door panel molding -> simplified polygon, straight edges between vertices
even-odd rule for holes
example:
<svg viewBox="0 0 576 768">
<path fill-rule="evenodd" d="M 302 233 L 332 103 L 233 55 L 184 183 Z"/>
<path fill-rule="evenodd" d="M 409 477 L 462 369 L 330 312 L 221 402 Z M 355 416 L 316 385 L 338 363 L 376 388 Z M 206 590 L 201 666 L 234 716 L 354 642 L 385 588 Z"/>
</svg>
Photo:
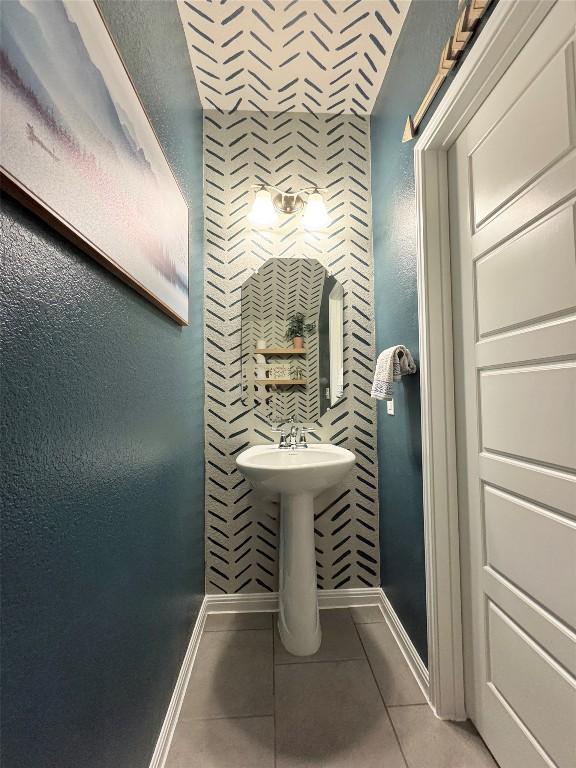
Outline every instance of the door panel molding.
<svg viewBox="0 0 576 768">
<path fill-rule="evenodd" d="M 571 128 L 573 107 L 566 99 L 570 64 L 562 47 L 528 85 L 521 95 L 482 139 L 469 156 L 474 233 L 497 216 L 526 189 L 535 185 L 546 172 L 575 146 Z M 541 119 L 536 122 L 529 119 L 538 109 L 542 110 Z M 565 86 L 561 91 L 552 86 L 562 78 Z M 520 124 L 526 127 L 519 134 L 515 127 Z M 549 103 L 553 96 L 559 103 Z M 558 119 L 558 113 L 563 111 L 562 119 Z"/>
<path fill-rule="evenodd" d="M 491 643 L 489 688 L 491 683 L 522 724 L 524 733 L 529 735 L 531 742 L 539 745 L 545 756 L 546 762 L 559 768 L 571 768 L 573 755 L 572 744 L 563 737 L 573 729 L 575 680 L 543 648 L 497 605 L 489 600 L 488 611 L 488 632 L 493 638 Z M 557 703 L 557 707 L 544 707 L 533 693 L 538 685 L 553 692 L 552 700 Z M 531 675 L 525 674 L 529 668 Z"/>
</svg>

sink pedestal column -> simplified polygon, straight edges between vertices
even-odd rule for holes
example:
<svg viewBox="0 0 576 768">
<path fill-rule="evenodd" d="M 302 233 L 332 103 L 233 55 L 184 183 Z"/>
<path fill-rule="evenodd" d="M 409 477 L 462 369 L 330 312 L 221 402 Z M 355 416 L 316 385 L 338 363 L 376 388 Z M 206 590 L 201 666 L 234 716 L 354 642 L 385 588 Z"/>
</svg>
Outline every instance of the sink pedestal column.
<svg viewBox="0 0 576 768">
<path fill-rule="evenodd" d="M 313 655 L 319 648 L 321 641 L 317 594 L 313 495 L 307 494 L 281 495 L 280 527 L 279 601 L 280 605 L 278 624 L 280 636 L 284 646 L 290 653 L 299 656 Z"/>
</svg>

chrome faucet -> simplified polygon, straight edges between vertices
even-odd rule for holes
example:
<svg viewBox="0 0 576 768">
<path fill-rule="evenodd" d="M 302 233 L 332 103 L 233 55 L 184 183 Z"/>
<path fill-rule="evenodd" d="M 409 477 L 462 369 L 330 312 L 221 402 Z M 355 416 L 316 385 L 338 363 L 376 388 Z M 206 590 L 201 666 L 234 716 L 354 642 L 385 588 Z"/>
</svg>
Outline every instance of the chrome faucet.
<svg viewBox="0 0 576 768">
<path fill-rule="evenodd" d="M 278 446 L 281 449 L 289 449 L 294 450 L 308 447 L 305 435 L 308 430 L 296 422 L 292 415 L 287 421 L 277 423 L 272 431 L 281 433 Z M 290 428 L 287 434 L 285 427 L 290 424 Z"/>
<path fill-rule="evenodd" d="M 275 423 L 272 429 L 272 432 L 279 432 L 280 434 L 279 442 L 278 447 L 282 449 L 290 447 L 285 427 L 289 424 L 293 425 L 295 419 L 291 416 L 288 420 Z M 292 425 L 289 433 L 291 434 L 292 430 Z"/>
<path fill-rule="evenodd" d="M 302 428 L 294 422 L 291 426 L 289 436 L 288 438 L 289 446 L 291 449 L 295 450 L 297 446 L 298 437 Z"/>
</svg>

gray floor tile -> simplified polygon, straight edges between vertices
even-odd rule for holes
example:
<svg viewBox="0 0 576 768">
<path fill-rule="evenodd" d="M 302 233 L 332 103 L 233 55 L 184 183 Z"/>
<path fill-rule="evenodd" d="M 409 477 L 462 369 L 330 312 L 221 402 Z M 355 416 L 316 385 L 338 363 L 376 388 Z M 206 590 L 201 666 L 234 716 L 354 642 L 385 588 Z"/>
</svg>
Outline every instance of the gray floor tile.
<svg viewBox="0 0 576 768">
<path fill-rule="evenodd" d="M 470 723 L 453 723 L 437 719 L 428 706 L 391 707 L 389 711 L 410 768 L 498 768 L 478 734 Z"/>
<path fill-rule="evenodd" d="M 356 624 L 371 623 L 379 623 L 385 621 L 384 616 L 378 605 L 369 605 L 365 606 L 351 607 L 350 609 L 353 620 Z"/>
<path fill-rule="evenodd" d="M 384 768 L 407 768 L 366 659 L 337 662 L 277 665 L 275 669 L 276 713 L 276 768 Z"/>
<path fill-rule="evenodd" d="M 293 656 L 282 646 L 277 627 L 275 627 L 275 663 L 279 664 L 342 660 L 364 658 L 365 654 L 357 634 L 349 609 L 337 609 L 335 610 L 320 610 L 320 619 L 322 630 L 322 643 L 318 652 L 311 656 Z"/>
<path fill-rule="evenodd" d="M 175 731 L 165 768 L 274 768 L 274 722 L 272 717 L 200 720 L 180 722 Z"/>
<path fill-rule="evenodd" d="M 276 614 L 269 612 L 255 612 L 253 613 L 221 613 L 209 614 L 206 619 L 204 630 L 206 632 L 228 630 L 261 629 L 271 629 L 273 625 L 272 620 Z"/>
<path fill-rule="evenodd" d="M 271 630 L 245 630 L 203 633 L 181 710 L 180 719 L 185 720 L 210 717 L 226 717 L 271 715 L 273 711 L 273 659 Z"/>
<path fill-rule="evenodd" d="M 382 695 L 387 705 L 423 704 L 426 700 L 414 677 L 386 622 L 371 624 L 358 624 L 357 628 Z"/>
</svg>

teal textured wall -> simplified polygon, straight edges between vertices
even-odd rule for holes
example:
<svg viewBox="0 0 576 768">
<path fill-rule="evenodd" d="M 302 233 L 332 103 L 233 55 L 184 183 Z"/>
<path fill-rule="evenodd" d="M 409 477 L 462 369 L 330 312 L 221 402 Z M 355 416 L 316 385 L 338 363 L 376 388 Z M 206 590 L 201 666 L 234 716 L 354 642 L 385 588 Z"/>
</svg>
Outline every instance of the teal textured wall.
<svg viewBox="0 0 576 768">
<path fill-rule="evenodd" d="M 457 0 L 413 0 L 404 26 L 394 51 L 385 80 L 371 119 L 373 238 L 375 273 L 375 318 L 377 351 L 401 342 L 409 347 L 418 363 L 418 326 L 416 270 L 417 238 L 413 155 L 414 142 L 403 144 L 401 140 L 407 115 L 416 111 L 436 72 L 442 47 L 454 29 L 458 8 Z M 378 405 L 378 437 L 381 575 L 382 586 L 422 658 L 427 662 L 427 640 L 422 490 L 419 375 L 405 377 L 395 388 L 395 416 L 387 416 L 385 402 Z"/>
<path fill-rule="evenodd" d="M 3 488 L 2 764 L 7 768 L 144 768 L 148 765 L 204 591 L 203 516 L 202 219 L 202 116 L 175 2 L 111 0 L 100 5 L 190 206 L 190 326 L 183 329 L 8 197 L 2 206 L 2 439 Z"/>
</svg>

